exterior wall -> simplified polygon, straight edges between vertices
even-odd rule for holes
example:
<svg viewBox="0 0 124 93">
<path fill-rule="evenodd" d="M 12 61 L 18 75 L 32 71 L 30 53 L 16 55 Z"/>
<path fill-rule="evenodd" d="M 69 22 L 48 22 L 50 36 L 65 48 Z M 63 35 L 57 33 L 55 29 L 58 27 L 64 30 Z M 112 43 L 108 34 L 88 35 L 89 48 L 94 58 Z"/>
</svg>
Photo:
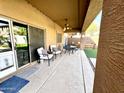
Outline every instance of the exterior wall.
<svg viewBox="0 0 124 93">
<path fill-rule="evenodd" d="M 13 19 L 24 22 L 25 23 L 38 27 L 42 28 L 46 30 L 46 44 L 48 45 L 46 45 L 48 48 L 49 44 L 56 44 L 56 31 L 60 31 L 58 32 L 63 33 L 63 29 L 49 18 L 35 8 L 30 4 L 24 0 L 0 0 L 0 15 L 6 16 Z"/>
<path fill-rule="evenodd" d="M 97 46 L 94 41 L 93 41 L 91 37 L 90 37 L 84 36 L 86 37 L 82 37 L 81 40 L 81 45 L 82 49 L 87 48 L 97 48 Z"/>
<path fill-rule="evenodd" d="M 79 48 L 80 48 L 80 44 L 79 41 L 80 43 L 80 38 L 68 38 L 68 44 L 72 44 L 73 41 L 74 45 L 75 45 Z"/>
<path fill-rule="evenodd" d="M 123 0 L 104 0 L 103 7 L 103 16 L 101 25 L 100 38 L 98 50 L 97 63 L 96 68 L 95 83 L 94 88 L 94 92 L 92 93 L 124 93 L 124 4 Z"/>
</svg>

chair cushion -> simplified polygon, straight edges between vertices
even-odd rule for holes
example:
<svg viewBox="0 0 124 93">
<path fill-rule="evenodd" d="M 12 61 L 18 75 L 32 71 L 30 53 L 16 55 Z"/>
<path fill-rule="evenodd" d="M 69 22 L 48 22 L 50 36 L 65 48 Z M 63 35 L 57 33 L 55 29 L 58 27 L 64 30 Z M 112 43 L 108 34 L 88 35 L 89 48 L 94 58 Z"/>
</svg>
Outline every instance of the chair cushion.
<svg viewBox="0 0 124 93">
<path fill-rule="evenodd" d="M 57 51 L 57 48 L 52 48 L 53 51 Z"/>
<path fill-rule="evenodd" d="M 58 51 L 53 52 L 53 54 L 60 54 L 62 52 L 58 50 Z"/>
<path fill-rule="evenodd" d="M 39 48 L 38 47 L 37 51 L 39 55 L 43 55 L 42 54 L 43 47 Z"/>
<path fill-rule="evenodd" d="M 48 56 L 40 56 L 40 59 L 51 59 L 53 56 L 53 54 L 48 54 Z"/>
<path fill-rule="evenodd" d="M 43 57 L 44 56 L 48 55 L 47 50 L 43 49 L 42 52 Z"/>
</svg>

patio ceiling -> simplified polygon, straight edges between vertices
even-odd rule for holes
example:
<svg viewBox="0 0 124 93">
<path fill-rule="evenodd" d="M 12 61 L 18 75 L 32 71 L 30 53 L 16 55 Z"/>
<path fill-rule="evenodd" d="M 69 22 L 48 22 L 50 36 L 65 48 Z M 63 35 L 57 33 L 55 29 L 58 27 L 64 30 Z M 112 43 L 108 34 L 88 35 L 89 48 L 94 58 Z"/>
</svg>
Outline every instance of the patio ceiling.
<svg viewBox="0 0 124 93">
<path fill-rule="evenodd" d="M 69 19 L 68 20 L 68 22 L 72 28 L 72 31 L 81 31 L 81 30 L 85 19 L 86 22 L 85 18 L 89 5 L 90 1 L 93 1 L 91 0 L 27 0 L 32 6 L 36 8 L 50 18 L 59 25 L 64 28 L 65 22 L 65 18 Z M 96 9 L 95 11 L 97 11 Z M 90 23 L 90 20 L 89 21 Z"/>
</svg>

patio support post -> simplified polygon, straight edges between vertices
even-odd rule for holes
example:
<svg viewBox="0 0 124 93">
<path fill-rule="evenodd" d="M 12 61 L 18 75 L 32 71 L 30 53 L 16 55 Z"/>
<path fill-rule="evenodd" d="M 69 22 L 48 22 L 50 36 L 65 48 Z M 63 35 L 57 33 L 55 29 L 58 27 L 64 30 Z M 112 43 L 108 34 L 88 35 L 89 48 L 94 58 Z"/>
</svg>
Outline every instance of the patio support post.
<svg viewBox="0 0 124 93">
<path fill-rule="evenodd" d="M 94 92 L 92 93 L 124 93 L 124 1 L 122 0 L 104 0 L 103 7 L 103 14 L 101 26 L 100 36 L 98 50 L 97 62 L 96 69 L 94 87 Z"/>
<path fill-rule="evenodd" d="M 80 49 L 84 49 L 84 40 L 83 42 L 84 36 L 84 32 L 81 33 L 80 44 Z"/>
<path fill-rule="evenodd" d="M 80 43 L 80 49 L 82 49 L 82 34 L 81 32 Z"/>
</svg>

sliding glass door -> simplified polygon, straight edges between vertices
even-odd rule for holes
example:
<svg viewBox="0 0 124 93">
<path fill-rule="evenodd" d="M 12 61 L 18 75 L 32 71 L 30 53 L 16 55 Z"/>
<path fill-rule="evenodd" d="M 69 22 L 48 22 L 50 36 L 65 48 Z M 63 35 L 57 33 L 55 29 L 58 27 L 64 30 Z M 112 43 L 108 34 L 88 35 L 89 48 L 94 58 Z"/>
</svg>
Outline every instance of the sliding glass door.
<svg viewBox="0 0 124 93">
<path fill-rule="evenodd" d="M 25 25 L 15 22 L 13 22 L 13 27 L 14 41 L 15 48 L 14 48 L 16 52 L 17 57 L 18 67 L 21 67 L 29 63 L 30 62 L 29 58 L 30 59 L 29 55 L 29 51 L 28 36 L 28 32 L 27 25 Z"/>
<path fill-rule="evenodd" d="M 0 17 L 0 79 L 14 72 L 19 68 L 29 63 L 30 62 L 29 49 L 28 32 L 28 26 L 20 23 L 9 21 L 11 20 L 7 19 Z"/>
<path fill-rule="evenodd" d="M 16 71 L 16 66 L 14 52 L 13 44 L 12 39 L 12 32 L 10 26 L 10 20 L 8 20 L 4 18 L 1 18 L 0 16 L 0 79 L 6 76 L 7 75 L 8 75 L 13 72 Z"/>
</svg>

